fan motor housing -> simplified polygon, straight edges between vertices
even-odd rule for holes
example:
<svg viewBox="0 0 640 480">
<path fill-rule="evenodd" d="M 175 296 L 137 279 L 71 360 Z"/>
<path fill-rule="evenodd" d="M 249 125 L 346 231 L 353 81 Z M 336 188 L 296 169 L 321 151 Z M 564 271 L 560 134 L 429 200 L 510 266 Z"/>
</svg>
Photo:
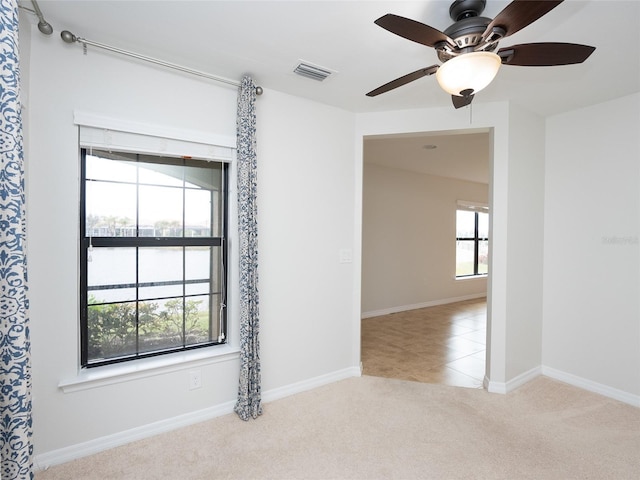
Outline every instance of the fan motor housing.
<svg viewBox="0 0 640 480">
<path fill-rule="evenodd" d="M 470 17 L 459 20 L 450 26 L 443 32 L 456 42 L 457 49 L 453 50 L 446 48 L 437 48 L 437 53 L 440 60 L 444 62 L 461 53 L 472 51 L 483 42 L 482 36 L 486 29 L 492 20 L 488 18 L 475 16 L 477 17 Z M 498 43 L 491 43 L 481 50 L 488 51 L 494 51 Z"/>
<path fill-rule="evenodd" d="M 473 47 L 479 44 L 482 40 L 482 35 L 492 20 L 485 17 L 470 17 L 458 21 L 451 25 L 443 32 L 455 41 L 459 48 Z"/>
<path fill-rule="evenodd" d="M 449 9 L 449 16 L 456 22 L 462 19 L 472 17 L 477 17 L 483 12 L 486 5 L 486 0 L 455 0 L 451 5 Z"/>
</svg>

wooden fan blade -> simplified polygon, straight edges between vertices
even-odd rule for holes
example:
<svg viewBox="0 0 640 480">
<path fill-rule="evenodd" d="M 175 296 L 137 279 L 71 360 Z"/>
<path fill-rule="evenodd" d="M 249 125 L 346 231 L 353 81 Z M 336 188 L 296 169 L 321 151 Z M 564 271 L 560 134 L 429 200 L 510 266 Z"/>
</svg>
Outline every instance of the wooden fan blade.
<svg viewBox="0 0 640 480">
<path fill-rule="evenodd" d="M 502 63 L 507 65 L 528 66 L 552 66 L 576 64 L 584 62 L 591 54 L 595 49 L 595 47 L 577 44 L 552 42 L 547 42 L 543 43 L 532 43 L 516 45 L 508 47 L 498 50 L 497 54 L 503 58 Z"/>
<path fill-rule="evenodd" d="M 452 102 L 455 108 L 458 109 L 465 106 L 470 105 L 474 97 L 474 94 L 468 94 L 470 95 L 462 96 L 452 95 L 451 98 L 452 98 Z"/>
<path fill-rule="evenodd" d="M 487 38 L 491 34 L 494 27 L 499 27 L 505 31 L 504 37 L 511 35 L 539 19 L 561 3 L 564 0 L 514 0 L 503 9 L 490 23 L 483 34 L 483 38 Z"/>
<path fill-rule="evenodd" d="M 391 32 L 412 41 L 428 46 L 432 47 L 438 43 L 446 42 L 455 48 L 455 43 L 452 39 L 442 32 L 434 28 L 419 22 L 403 17 L 392 14 L 386 14 L 375 21 L 374 23 Z"/>
<path fill-rule="evenodd" d="M 389 91 L 418 79 L 435 73 L 439 67 L 438 65 L 432 65 L 432 66 L 421 69 L 398 78 L 379 87 L 366 94 L 367 96 L 372 97 Z"/>
</svg>

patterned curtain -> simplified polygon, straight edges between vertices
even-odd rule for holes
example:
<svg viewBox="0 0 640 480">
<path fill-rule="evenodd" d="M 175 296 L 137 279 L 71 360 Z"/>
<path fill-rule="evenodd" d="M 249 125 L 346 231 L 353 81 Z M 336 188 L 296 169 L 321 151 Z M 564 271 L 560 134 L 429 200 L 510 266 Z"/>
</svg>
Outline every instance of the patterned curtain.
<svg viewBox="0 0 640 480">
<path fill-rule="evenodd" d="M 33 478 L 32 463 L 31 373 L 26 272 L 25 239 L 26 228 L 25 211 L 24 168 L 18 48 L 18 0 L 0 0 L 0 224 L 0 434 L 1 480 Z"/>
<path fill-rule="evenodd" d="M 241 359 L 238 396 L 235 411 L 242 420 L 256 419 L 262 413 L 261 398 L 261 383 L 259 350 L 258 265 L 257 192 L 256 117 L 255 113 L 256 87 L 251 77 L 245 76 L 242 80 L 238 93 L 237 126 L 238 200 L 239 251 L 240 261 L 240 361 Z"/>
</svg>

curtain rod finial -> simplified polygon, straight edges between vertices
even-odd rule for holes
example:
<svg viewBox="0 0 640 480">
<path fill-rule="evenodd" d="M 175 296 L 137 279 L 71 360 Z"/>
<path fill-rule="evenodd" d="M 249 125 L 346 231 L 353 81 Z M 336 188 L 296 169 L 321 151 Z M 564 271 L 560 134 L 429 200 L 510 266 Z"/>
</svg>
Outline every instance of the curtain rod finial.
<svg viewBox="0 0 640 480">
<path fill-rule="evenodd" d="M 256 94 L 257 95 L 259 96 L 263 94 L 263 88 L 261 86 L 258 86 L 255 88 Z"/>
<path fill-rule="evenodd" d="M 53 29 L 51 25 L 48 22 L 44 21 L 39 21 L 39 22 L 37 26 L 40 32 L 46 35 L 50 35 L 53 33 Z"/>
<path fill-rule="evenodd" d="M 61 37 L 64 42 L 68 43 L 72 43 L 76 41 L 77 37 L 73 34 L 67 30 L 65 30 L 61 32 Z"/>
</svg>

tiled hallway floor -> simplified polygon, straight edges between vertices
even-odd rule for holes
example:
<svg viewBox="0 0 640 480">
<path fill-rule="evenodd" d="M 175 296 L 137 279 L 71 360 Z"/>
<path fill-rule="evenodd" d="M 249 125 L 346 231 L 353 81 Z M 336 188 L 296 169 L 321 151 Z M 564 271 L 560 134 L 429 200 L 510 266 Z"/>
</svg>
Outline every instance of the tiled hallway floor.
<svg viewBox="0 0 640 480">
<path fill-rule="evenodd" d="M 363 374 L 367 375 L 474 388 L 481 388 L 485 372 L 486 314 L 486 299 L 482 298 L 438 306 L 419 309 L 370 318 L 362 319 L 362 352 Z"/>
</svg>

